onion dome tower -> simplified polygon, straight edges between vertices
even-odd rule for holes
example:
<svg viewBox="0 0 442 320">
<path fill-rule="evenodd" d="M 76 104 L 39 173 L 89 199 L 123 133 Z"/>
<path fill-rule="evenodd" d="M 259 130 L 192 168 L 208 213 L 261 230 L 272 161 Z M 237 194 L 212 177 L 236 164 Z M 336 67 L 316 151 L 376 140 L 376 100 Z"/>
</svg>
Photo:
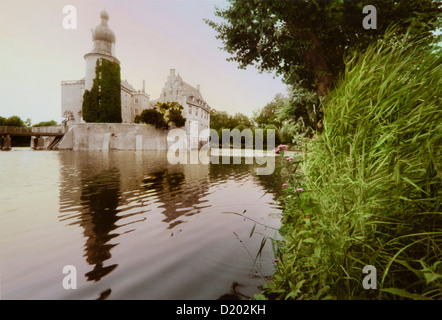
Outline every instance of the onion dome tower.
<svg viewBox="0 0 442 320">
<path fill-rule="evenodd" d="M 92 51 L 84 55 L 84 57 L 86 64 L 85 87 L 86 90 L 90 90 L 93 84 L 93 80 L 95 77 L 95 73 L 96 61 L 99 59 L 106 59 L 113 62 L 120 64 L 119 60 L 115 56 L 115 44 L 116 40 L 114 32 L 108 27 L 109 14 L 105 11 L 100 12 L 101 23 L 91 30 L 92 34 L 93 46 Z"/>
</svg>

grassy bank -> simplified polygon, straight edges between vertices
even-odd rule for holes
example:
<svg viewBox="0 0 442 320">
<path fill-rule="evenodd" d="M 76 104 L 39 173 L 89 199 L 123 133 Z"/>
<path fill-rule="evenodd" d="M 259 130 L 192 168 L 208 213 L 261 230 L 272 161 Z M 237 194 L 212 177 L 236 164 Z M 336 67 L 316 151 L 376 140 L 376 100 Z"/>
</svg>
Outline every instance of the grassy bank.
<svg viewBox="0 0 442 320">
<path fill-rule="evenodd" d="M 362 54 L 355 54 L 347 59 L 345 77 L 324 103 L 324 130 L 305 145 L 303 161 L 285 160 L 282 174 L 286 177 L 285 195 L 281 198 L 284 208 L 282 233 L 285 238 L 278 243 L 276 272 L 271 283 L 266 283 L 263 294 L 255 298 L 295 299 L 442 299 L 442 267 L 441 158 L 442 126 L 442 50 L 422 41 L 413 40 L 407 36 L 396 39 L 392 31 L 384 39 L 370 47 Z M 377 269 L 376 289 L 363 289 L 364 276 L 363 267 L 370 264 Z"/>
</svg>

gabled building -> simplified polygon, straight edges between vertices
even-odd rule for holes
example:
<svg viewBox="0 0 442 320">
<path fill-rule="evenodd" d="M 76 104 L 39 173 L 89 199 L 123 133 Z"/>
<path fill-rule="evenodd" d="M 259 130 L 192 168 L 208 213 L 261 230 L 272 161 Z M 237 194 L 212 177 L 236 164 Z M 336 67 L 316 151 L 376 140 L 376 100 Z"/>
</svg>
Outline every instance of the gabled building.
<svg viewBox="0 0 442 320">
<path fill-rule="evenodd" d="M 189 134 L 191 124 L 193 123 L 198 129 L 198 133 L 205 129 L 210 129 L 210 107 L 204 99 L 200 91 L 200 85 L 194 87 L 183 81 L 180 75 L 175 73 L 175 69 L 170 69 L 170 73 L 160 95 L 159 99 L 153 101 L 153 103 L 160 102 L 169 102 L 176 101 L 184 108 L 183 112 L 183 116 L 187 119 L 186 124 L 186 132 Z"/>
</svg>

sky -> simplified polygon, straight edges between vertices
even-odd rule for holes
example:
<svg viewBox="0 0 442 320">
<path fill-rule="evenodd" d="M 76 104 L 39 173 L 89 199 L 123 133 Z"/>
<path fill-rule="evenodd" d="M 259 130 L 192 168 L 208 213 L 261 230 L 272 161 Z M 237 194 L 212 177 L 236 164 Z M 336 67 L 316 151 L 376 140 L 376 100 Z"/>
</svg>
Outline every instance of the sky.
<svg viewBox="0 0 442 320">
<path fill-rule="evenodd" d="M 92 49 L 91 29 L 100 24 L 100 13 L 104 8 L 109 14 L 108 26 L 114 31 L 116 38 L 115 56 L 120 60 L 121 78 L 127 80 L 136 90 L 141 90 L 143 79 L 146 83 L 146 90 L 152 100 L 158 98 L 172 67 L 181 75 L 184 81 L 194 86 L 200 84 L 203 97 L 212 108 L 232 114 L 240 112 L 252 117 L 253 111 L 265 106 L 278 93 L 286 93 L 286 87 L 279 78 L 270 73 L 261 73 L 254 67 L 239 69 L 237 63 L 225 60 L 231 55 L 221 49 L 222 43 L 216 36 L 216 32 L 204 22 L 204 18 L 220 22 L 219 18 L 214 16 L 215 6 L 226 7 L 228 2 L 220 0 L 103 0 L 0 0 L 0 116 L 7 117 L 17 115 L 24 120 L 31 118 L 33 124 L 50 120 L 61 121 L 61 81 L 82 79 L 85 74 L 84 55 Z M 74 5 L 77 16 L 77 29 L 65 29 L 62 22 L 68 14 L 62 10 L 67 5 Z"/>
</svg>

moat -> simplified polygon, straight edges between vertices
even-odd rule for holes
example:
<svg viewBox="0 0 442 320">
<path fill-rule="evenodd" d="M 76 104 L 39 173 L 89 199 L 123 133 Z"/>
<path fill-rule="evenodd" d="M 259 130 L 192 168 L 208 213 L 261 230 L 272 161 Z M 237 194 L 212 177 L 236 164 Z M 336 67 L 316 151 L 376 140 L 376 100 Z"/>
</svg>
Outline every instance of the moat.
<svg viewBox="0 0 442 320">
<path fill-rule="evenodd" d="M 261 286 L 274 271 L 274 253 L 269 239 L 254 263 L 264 237 L 277 238 L 281 211 L 276 202 L 282 187 L 277 175 L 256 175 L 256 164 L 203 164 L 173 165 L 168 163 L 166 151 L 33 151 L 28 148 L 14 148 L 9 152 L 0 152 L 0 204 L 0 294 L 3 299 L 220 299 L 246 299 L 259 291 Z M 77 289 L 63 289 L 63 268 L 68 265 L 75 266 L 77 273 Z"/>
</svg>

